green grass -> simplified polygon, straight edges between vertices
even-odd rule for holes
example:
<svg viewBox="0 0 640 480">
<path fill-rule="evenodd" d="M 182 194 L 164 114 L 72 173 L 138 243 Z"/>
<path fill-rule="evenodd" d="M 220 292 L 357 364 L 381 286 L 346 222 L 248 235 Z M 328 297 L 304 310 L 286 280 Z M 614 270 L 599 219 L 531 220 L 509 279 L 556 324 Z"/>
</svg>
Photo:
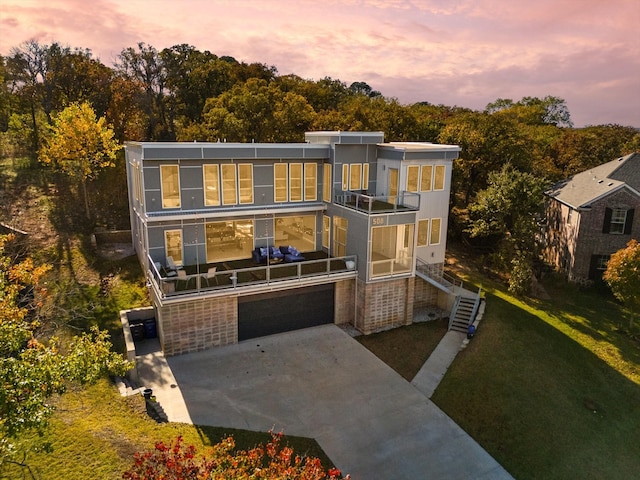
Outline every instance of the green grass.
<svg viewBox="0 0 640 480">
<path fill-rule="evenodd" d="M 443 320 L 436 320 L 428 322 L 415 324 L 372 335 L 355 337 L 359 342 L 371 351 L 404 378 L 408 381 L 412 380 L 447 331 L 447 322 Z"/>
<path fill-rule="evenodd" d="M 156 441 L 172 442 L 179 434 L 184 438 L 185 444 L 194 444 L 200 453 L 205 453 L 207 447 L 230 435 L 234 437 L 238 449 L 246 450 L 271 439 L 268 433 L 212 427 L 196 426 L 176 423 L 158 424 L 147 416 L 143 398 L 139 395 L 126 398 L 120 396 L 110 382 L 104 380 L 93 386 L 81 391 L 67 393 L 59 400 L 56 413 L 52 419 L 49 430 L 43 439 L 33 439 L 34 445 L 41 441 L 50 442 L 53 448 L 51 453 L 31 453 L 26 462 L 41 479 L 74 480 L 82 478 L 107 480 L 122 478 L 122 473 L 132 465 L 134 452 L 152 449 Z M 325 467 L 333 466 L 316 442 L 310 439 L 285 435 L 283 443 L 292 446 L 297 454 L 319 457 Z M 14 466 L 0 473 L 3 478 L 23 478 L 24 469 Z"/>
<path fill-rule="evenodd" d="M 469 433 L 517 479 L 614 479 L 637 478 L 640 467 L 640 345 L 622 329 L 627 313 L 608 297 L 593 291 L 583 291 L 552 279 L 546 285 L 550 300 L 519 300 L 506 293 L 506 287 L 476 277 L 476 284 L 481 280 L 487 295 L 486 311 L 477 335 L 467 348 L 458 355 L 434 395 L 432 400 Z"/>
</svg>

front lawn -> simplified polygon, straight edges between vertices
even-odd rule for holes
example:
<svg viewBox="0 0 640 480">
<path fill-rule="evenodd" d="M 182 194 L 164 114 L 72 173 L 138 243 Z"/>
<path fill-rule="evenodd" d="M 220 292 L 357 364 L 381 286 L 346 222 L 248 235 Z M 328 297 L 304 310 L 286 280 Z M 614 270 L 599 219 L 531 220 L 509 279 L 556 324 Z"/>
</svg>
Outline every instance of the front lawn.
<svg viewBox="0 0 640 480">
<path fill-rule="evenodd" d="M 609 296 L 590 290 L 583 291 L 553 279 L 544 283 L 550 299 L 520 301 L 509 295 L 504 287 L 477 276 L 487 294 L 486 312 L 476 337 L 457 357 L 432 398 L 435 403 L 469 433 L 517 479 L 625 479 L 637 478 L 640 467 L 640 346 L 623 329 L 626 313 Z"/>
</svg>

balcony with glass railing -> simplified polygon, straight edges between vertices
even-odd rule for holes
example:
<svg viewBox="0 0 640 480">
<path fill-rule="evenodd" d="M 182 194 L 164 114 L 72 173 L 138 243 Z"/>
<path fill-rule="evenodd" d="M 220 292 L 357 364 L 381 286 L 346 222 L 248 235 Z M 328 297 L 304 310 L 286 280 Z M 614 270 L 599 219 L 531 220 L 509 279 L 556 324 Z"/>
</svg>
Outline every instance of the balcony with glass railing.
<svg viewBox="0 0 640 480">
<path fill-rule="evenodd" d="M 323 279 L 334 281 L 346 278 L 355 278 L 357 274 L 356 265 L 357 256 L 332 257 L 321 251 L 304 252 L 305 260 L 289 263 L 283 262 L 277 263 L 257 264 L 250 259 L 225 261 L 214 263 L 181 266 L 174 270 L 166 268 L 148 258 L 149 265 L 148 274 L 149 282 L 160 298 L 173 298 L 187 295 L 215 293 L 221 294 L 242 291 L 267 289 L 287 283 L 308 284 L 317 283 Z"/>
<path fill-rule="evenodd" d="M 351 191 L 348 191 L 338 195 L 337 194 L 335 203 L 370 215 L 402 212 L 417 211 L 420 209 L 420 194 L 412 192 L 402 191 L 397 196 L 377 195 L 369 195 Z"/>
</svg>

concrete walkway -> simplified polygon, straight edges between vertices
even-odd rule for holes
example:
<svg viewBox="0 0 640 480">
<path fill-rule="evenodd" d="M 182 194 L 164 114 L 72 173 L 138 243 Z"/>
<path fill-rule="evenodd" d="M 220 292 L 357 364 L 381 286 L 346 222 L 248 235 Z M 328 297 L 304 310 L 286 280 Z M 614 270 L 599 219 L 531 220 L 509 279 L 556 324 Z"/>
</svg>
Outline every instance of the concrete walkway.
<svg viewBox="0 0 640 480">
<path fill-rule="evenodd" d="M 461 347 L 462 343 L 466 338 L 466 334 L 461 332 L 453 331 L 448 331 L 422 367 L 411 382 L 416 388 L 428 398 L 432 396 Z"/>
<path fill-rule="evenodd" d="M 467 434 L 429 400 L 420 390 L 431 383 L 419 381 L 417 387 L 406 381 L 345 332 L 333 324 L 246 341 L 235 345 L 165 359 L 160 353 L 150 353 L 139 358 L 138 372 L 145 385 L 151 388 L 171 421 L 263 431 L 273 429 L 289 434 L 314 438 L 342 472 L 351 474 L 353 479 L 512 479 L 510 475 Z"/>
</svg>

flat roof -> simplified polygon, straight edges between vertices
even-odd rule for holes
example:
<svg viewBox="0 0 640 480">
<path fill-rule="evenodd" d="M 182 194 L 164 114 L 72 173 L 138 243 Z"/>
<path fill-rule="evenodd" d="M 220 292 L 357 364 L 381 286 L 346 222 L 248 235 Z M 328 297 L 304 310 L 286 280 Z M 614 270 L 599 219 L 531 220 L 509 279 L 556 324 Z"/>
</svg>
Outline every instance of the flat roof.
<svg viewBox="0 0 640 480">
<path fill-rule="evenodd" d="M 440 151 L 453 151 L 457 152 L 461 151 L 461 147 L 457 145 L 441 144 L 437 144 L 429 142 L 389 142 L 377 144 L 382 148 L 403 151 L 423 152 Z"/>
</svg>

